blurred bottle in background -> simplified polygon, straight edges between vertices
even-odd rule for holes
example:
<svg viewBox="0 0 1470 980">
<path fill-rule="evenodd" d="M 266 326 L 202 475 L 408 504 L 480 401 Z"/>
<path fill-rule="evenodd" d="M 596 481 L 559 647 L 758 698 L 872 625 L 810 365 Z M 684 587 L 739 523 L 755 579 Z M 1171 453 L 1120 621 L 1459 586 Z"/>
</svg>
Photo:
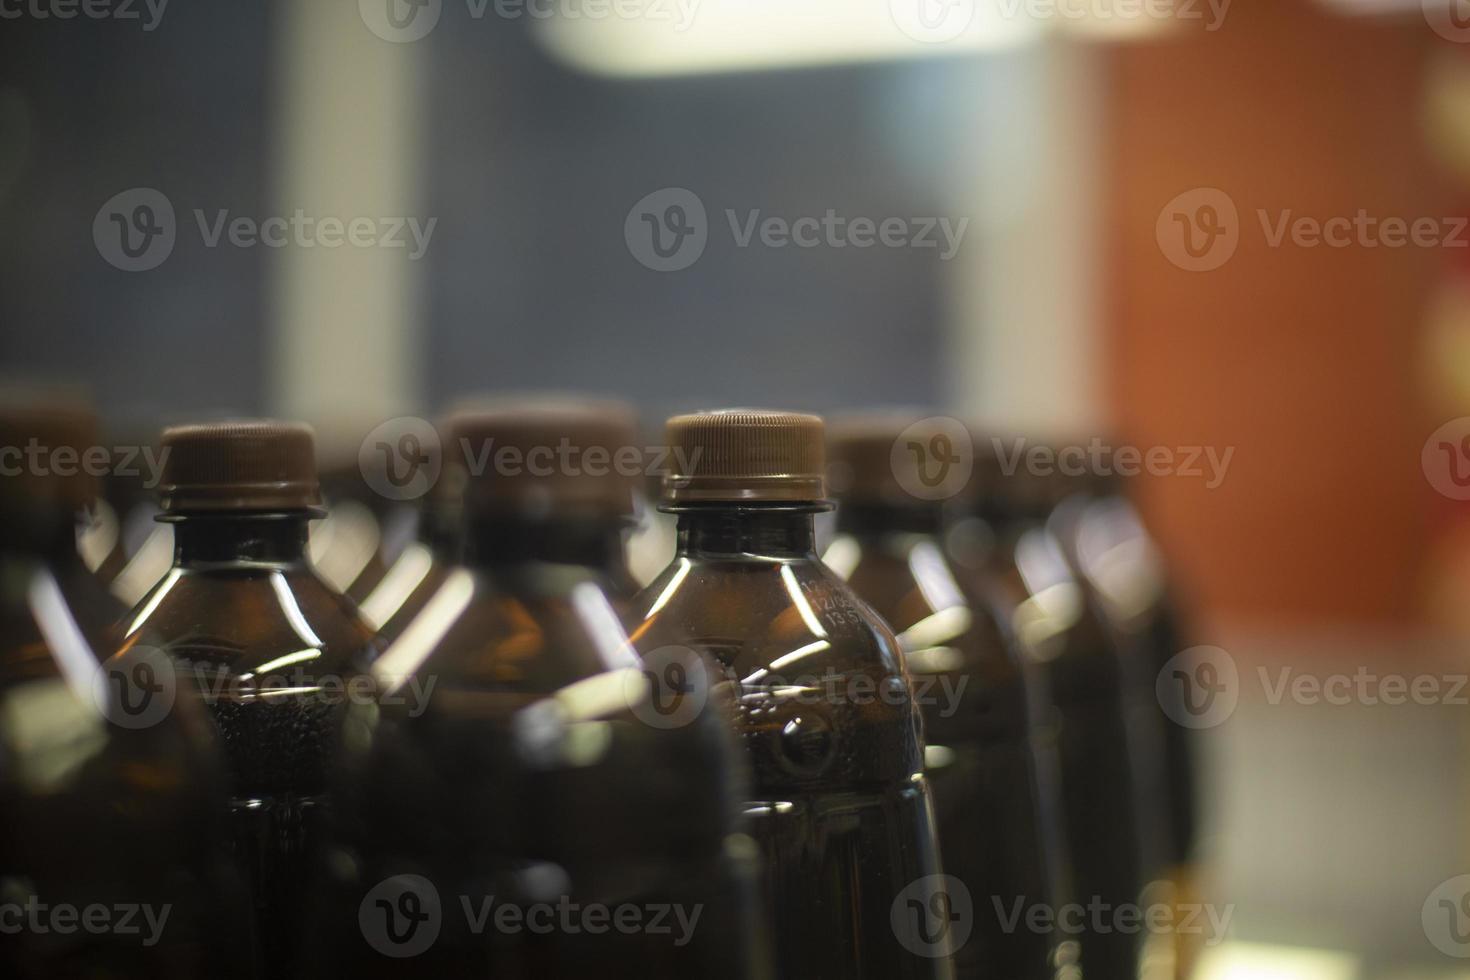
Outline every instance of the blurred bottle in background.
<svg viewBox="0 0 1470 980">
<path fill-rule="evenodd" d="M 145 432 L 135 427 L 117 430 L 111 449 L 112 463 L 101 485 L 101 496 L 95 513 L 77 542 L 85 562 L 126 608 L 134 606 L 167 572 L 172 560 L 172 527 L 154 520 L 158 512 L 156 479 L 161 463 L 156 429 Z"/>
<path fill-rule="evenodd" d="M 1027 925 L 1028 910 L 1055 907 L 1068 900 L 1069 889 L 1056 879 L 1066 864 L 1056 773 L 1055 744 L 1033 738 L 1032 721 L 1037 699 L 1045 706 L 1044 677 L 1015 645 L 996 586 L 975 575 L 962 582 L 942 548 L 948 489 L 927 454 L 931 445 L 952 446 L 944 419 L 921 420 L 917 413 L 894 412 L 836 419 L 831 428 L 832 481 L 840 487 L 836 536 L 823 559 L 896 630 L 925 715 L 926 771 L 932 781 L 945 871 L 963 881 L 976 903 L 976 930 L 955 956 L 958 977 L 1027 980 L 1078 977 L 1078 942 Z M 966 442 L 955 459 L 969 460 L 969 436 L 961 426 L 958 437 Z"/>
<path fill-rule="evenodd" d="M 162 519 L 174 526 L 175 556 L 170 571 L 128 617 L 127 641 L 166 651 L 176 663 L 181 683 L 195 684 L 209 706 L 230 772 L 229 838 L 252 886 L 259 943 L 269 976 L 288 976 L 299 938 L 306 882 L 326 803 L 328 769 L 344 703 L 361 686 L 352 666 L 374 642 L 349 601 L 331 589 L 311 567 L 306 554 L 309 522 L 321 512 L 311 429 L 303 425 L 265 420 L 167 428 L 160 443 L 168 451 L 161 490 Z"/>
<path fill-rule="evenodd" d="M 951 950 L 964 939 L 955 935 L 953 897 L 941 873 L 930 792 L 923 770 L 921 723 L 893 632 L 816 556 L 812 516 L 825 507 L 823 424 L 816 416 L 760 411 L 725 411 L 674 417 L 667 436 L 676 470 L 664 483 L 663 504 L 679 518 L 676 560 L 635 600 L 640 645 L 691 641 L 739 683 L 740 730 L 755 782 L 747 811 L 766 864 L 768 905 L 776 932 L 779 974 L 794 980 L 835 980 L 952 977 Z"/>
<path fill-rule="evenodd" d="M 636 435 L 631 412 L 618 404 L 523 401 L 456 413 L 449 425 L 451 441 L 479 464 L 464 469 L 464 565 L 453 568 L 372 665 L 383 699 L 349 717 L 339 825 L 321 906 L 331 918 L 311 965 L 361 976 L 435 976 L 677 978 L 760 978 L 768 976 L 767 947 L 757 920 L 754 845 L 738 831 L 741 762 L 730 729 L 733 706 L 717 675 L 665 650 L 646 662 L 625 632 L 619 615 L 633 586 L 623 553 L 635 479 L 615 462 Z M 628 915 L 647 924 L 651 915 L 686 923 L 685 931 L 605 926 Z M 659 688 L 665 653 L 682 673 L 673 693 Z M 564 906 L 572 911 L 545 929 L 534 926 Z M 586 910 L 602 916 L 603 928 L 582 927 Z M 430 906 L 440 911 L 431 920 L 409 914 Z"/>
<path fill-rule="evenodd" d="M 1140 814 L 1146 869 L 1155 889 L 1151 899 L 1163 903 L 1194 902 L 1198 898 L 1196 768 L 1192 731 L 1174 720 L 1188 716 L 1183 685 L 1158 682 L 1169 661 L 1187 647 L 1163 556 L 1127 495 L 1123 481 L 1117 476 L 1093 474 L 1069 481 L 1050 521 L 1122 654 L 1129 722 L 1141 794 Z M 1198 952 L 1184 933 L 1161 937 L 1150 958 L 1157 975 L 1188 975 Z"/>
<path fill-rule="evenodd" d="M 663 471 L 667 469 L 666 465 L 647 475 L 636 489 L 635 521 L 627 546 L 629 568 L 641 588 L 647 585 L 667 568 L 675 552 L 677 533 L 675 517 L 659 509 Z M 657 444 L 658 439 L 652 439 L 649 444 Z"/>
<path fill-rule="evenodd" d="M 1081 936 L 1084 974 L 1097 980 L 1136 980 L 1143 956 L 1143 938 L 1136 929 L 1117 928 L 1118 915 L 1133 917 L 1143 904 L 1146 884 L 1139 791 L 1125 701 L 1129 693 L 1122 655 L 1101 613 L 1093 606 L 1049 520 L 1060 495 L 1056 474 L 1029 470 L 1026 458 L 1006 459 L 989 438 L 978 438 L 969 501 L 972 513 L 945 536 L 956 565 L 984 582 L 998 582 L 1007 598 L 1011 623 L 1021 647 L 1043 670 L 1049 704 L 1037 717 L 1041 738 L 1056 740 L 1073 898 L 1082 908 L 1101 907 L 1102 927 L 1091 927 L 1096 918 L 1090 911 L 1084 919 L 1089 925 Z"/>
<path fill-rule="evenodd" d="M 412 511 L 412 537 L 386 567 L 382 575 L 359 603 L 360 615 L 377 631 L 381 648 L 395 639 L 437 591 L 461 559 L 462 529 L 461 499 L 467 470 L 463 456 L 453 445 L 444 447 L 445 435 L 441 434 L 438 440 L 425 448 L 424 464 L 437 476 Z M 443 433 L 447 425 L 442 423 L 436 427 Z"/>
<path fill-rule="evenodd" d="M 86 459 L 109 461 L 98 442 L 98 425 L 85 406 L 54 395 L 7 393 L 0 400 L 0 449 L 7 465 L 0 484 L 0 901 L 7 927 L 0 945 L 0 973 L 8 977 L 195 978 L 252 976 L 248 904 L 221 843 L 224 783 L 199 703 L 178 687 L 166 656 L 134 645 L 103 661 L 116 646 L 116 623 L 124 610 L 84 564 L 75 544 L 79 518 L 94 503 L 95 475 Z"/>
<path fill-rule="evenodd" d="M 414 542 L 417 511 L 411 502 L 392 499 L 375 491 L 365 479 L 359 460 L 360 438 L 338 433 L 321 454 L 321 487 L 327 517 L 311 526 L 309 552 L 313 565 L 329 585 L 359 604 L 372 593 L 407 546 Z"/>
</svg>

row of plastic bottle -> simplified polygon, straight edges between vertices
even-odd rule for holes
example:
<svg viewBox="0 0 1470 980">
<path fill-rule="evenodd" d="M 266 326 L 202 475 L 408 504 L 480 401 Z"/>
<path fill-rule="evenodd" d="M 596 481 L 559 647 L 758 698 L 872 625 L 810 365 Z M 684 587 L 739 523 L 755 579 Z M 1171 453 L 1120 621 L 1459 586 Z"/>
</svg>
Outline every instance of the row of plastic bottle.
<svg viewBox="0 0 1470 980">
<path fill-rule="evenodd" d="M 1154 679 L 1180 647 L 1157 552 L 1114 484 L 1014 470 L 947 420 L 888 414 L 839 420 L 830 434 L 814 415 L 737 410 L 674 417 L 661 447 L 638 447 L 634 415 L 621 404 L 525 400 L 465 407 L 439 427 L 442 450 L 400 461 L 438 477 L 414 507 L 413 540 L 348 561 L 360 581 L 328 583 L 313 562 L 310 523 L 324 514 L 311 429 L 293 423 L 239 422 L 175 427 L 164 431 L 158 519 L 172 528 L 173 563 L 128 612 L 115 601 L 133 560 L 76 523 L 93 509 L 94 477 L 76 461 L 99 443 L 96 420 L 77 406 L 33 398 L 0 407 L 0 505 L 0 964 L 14 977 L 378 976 L 1075 979 L 1183 975 L 1189 950 L 1169 931 L 1117 928 L 1125 909 L 1171 909 L 1192 884 L 1193 793 L 1189 747 Z M 639 589 L 626 561 L 628 531 L 651 468 L 678 540 L 665 568 Z M 813 518 L 828 509 L 828 474 L 838 486 L 836 535 L 819 558 Z M 385 501 L 406 484 L 389 454 Z"/>
</svg>

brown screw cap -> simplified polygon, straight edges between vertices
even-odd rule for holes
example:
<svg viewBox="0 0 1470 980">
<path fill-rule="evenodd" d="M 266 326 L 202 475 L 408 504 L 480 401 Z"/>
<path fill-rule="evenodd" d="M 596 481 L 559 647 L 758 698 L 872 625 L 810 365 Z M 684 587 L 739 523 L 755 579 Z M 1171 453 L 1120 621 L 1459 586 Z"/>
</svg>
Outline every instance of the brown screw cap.
<svg viewBox="0 0 1470 980">
<path fill-rule="evenodd" d="M 160 495 L 162 509 L 168 513 L 227 511 L 313 510 L 321 505 L 312 429 L 306 424 L 267 420 L 247 420 L 217 423 L 183 425 L 165 429 L 160 440 L 165 459 Z"/>
<path fill-rule="evenodd" d="M 903 485 L 894 458 L 896 442 L 905 436 L 926 443 L 934 436 L 948 437 L 939 419 L 927 419 L 919 413 L 896 410 L 838 416 L 830 424 L 828 441 L 831 460 L 829 476 L 835 496 L 847 503 L 867 505 L 924 507 L 943 501 L 918 497 Z M 909 457 L 904 455 L 903 462 L 909 464 Z"/>
<path fill-rule="evenodd" d="M 520 398 L 461 407 L 449 415 L 448 426 L 452 447 L 446 447 L 445 476 L 453 474 L 464 481 L 464 506 L 480 512 L 500 512 L 524 518 L 569 517 L 620 518 L 633 513 L 633 488 L 644 465 L 643 452 L 638 446 L 636 416 L 630 406 L 618 401 L 539 398 Z"/>
<path fill-rule="evenodd" d="M 822 501 L 825 497 L 824 425 L 820 416 L 755 409 L 731 409 L 675 416 L 667 422 L 670 472 L 663 479 L 663 501 L 668 506 L 705 502 L 797 503 Z"/>
<path fill-rule="evenodd" d="M 73 514 L 91 506 L 97 493 L 96 466 L 111 466 L 110 454 L 99 448 L 99 425 L 97 417 L 85 401 L 56 392 L 0 391 L 0 507 L 14 515 Z"/>
</svg>

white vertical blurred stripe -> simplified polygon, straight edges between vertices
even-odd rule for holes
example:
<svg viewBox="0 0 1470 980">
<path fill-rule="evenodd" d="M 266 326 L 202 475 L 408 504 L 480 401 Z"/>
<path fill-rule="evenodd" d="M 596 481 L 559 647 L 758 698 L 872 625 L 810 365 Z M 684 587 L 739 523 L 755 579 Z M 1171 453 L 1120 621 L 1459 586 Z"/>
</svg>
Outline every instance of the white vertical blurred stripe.
<svg viewBox="0 0 1470 980">
<path fill-rule="evenodd" d="M 421 68 L 428 42 L 390 43 L 373 34 L 350 3 L 284 3 L 277 7 L 281 22 L 274 68 L 272 168 L 268 213 L 289 218 L 298 207 L 313 217 L 415 217 L 425 223 L 418 174 L 423 144 Z M 362 248 L 346 244 L 334 248 L 289 246 L 268 249 L 269 313 L 272 339 L 268 397 L 272 411 L 338 431 L 364 433 L 378 422 L 415 408 L 420 392 L 418 294 L 424 258 L 409 262 L 406 248 Z"/>
<path fill-rule="evenodd" d="M 996 59 L 985 76 L 992 84 L 972 88 L 977 105 L 972 148 L 964 156 L 976 165 L 973 173 L 956 181 L 960 194 L 955 212 L 973 216 L 969 241 L 949 268 L 954 333 L 949 386 L 955 405 L 993 427 L 1048 436 L 1107 426 L 1103 400 L 1100 280 L 1105 263 L 1098 247 L 1104 119 L 1102 52 L 1089 45 L 1055 40 Z"/>
</svg>

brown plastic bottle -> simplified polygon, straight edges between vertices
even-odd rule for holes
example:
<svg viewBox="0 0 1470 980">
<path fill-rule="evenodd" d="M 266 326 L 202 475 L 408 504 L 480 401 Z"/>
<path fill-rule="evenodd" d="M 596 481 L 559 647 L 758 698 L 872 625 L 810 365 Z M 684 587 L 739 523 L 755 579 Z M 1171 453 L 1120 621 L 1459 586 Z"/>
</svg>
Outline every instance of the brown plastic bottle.
<svg viewBox="0 0 1470 980">
<path fill-rule="evenodd" d="M 78 541 L 86 563 L 125 607 L 133 606 L 167 573 L 172 553 L 172 532 L 170 526 L 157 523 L 156 489 L 150 482 L 159 464 L 156 428 L 143 438 L 136 428 L 124 429 L 112 449 L 111 466 L 101 485 L 103 498 Z"/>
<path fill-rule="evenodd" d="M 823 425 L 815 415 L 737 410 L 674 417 L 666 430 L 676 471 L 664 479 L 664 506 L 679 517 L 676 560 L 635 601 L 640 645 L 691 641 L 720 664 L 741 692 L 739 727 L 755 785 L 746 808 L 765 863 L 767 905 L 776 937 L 778 975 L 794 980 L 837 980 L 952 977 L 950 952 L 969 910 L 953 907 L 940 867 L 930 791 L 923 770 L 921 723 L 896 639 L 886 625 L 815 555 L 813 514 L 825 508 Z"/>
<path fill-rule="evenodd" d="M 1073 917 L 1068 938 L 1080 938 L 1084 975 L 1095 980 L 1136 980 L 1144 946 L 1138 911 L 1144 906 L 1146 878 L 1139 772 L 1128 722 L 1128 685 L 1122 656 L 1107 625 L 1072 566 L 1055 527 L 1048 524 L 1064 484 L 1055 473 L 1031 472 L 1022 458 L 1008 469 L 994 442 L 977 439 L 971 518 L 945 536 L 957 566 L 1003 587 L 1016 636 L 1030 657 L 1043 666 L 1048 704 L 1040 715 L 1043 738 L 1056 738 L 1073 903 L 1085 914 Z M 964 543 L 982 538 L 988 543 L 982 550 Z"/>
<path fill-rule="evenodd" d="M 461 504 L 466 468 L 463 454 L 457 446 L 444 447 L 440 445 L 431 449 L 435 459 L 442 459 L 438 477 L 419 501 L 415 515 L 413 539 L 405 545 L 359 602 L 359 611 L 368 624 L 377 630 L 380 647 L 385 646 L 399 635 L 438 591 L 461 558 Z M 447 424 L 442 423 L 436 428 L 447 431 Z"/>
<path fill-rule="evenodd" d="M 1032 718 L 1046 705 L 1045 677 L 1014 642 L 995 583 L 960 575 L 942 549 L 948 500 L 943 486 L 927 487 L 915 458 L 900 441 L 926 446 L 950 437 L 940 420 L 924 420 L 898 411 L 836 420 L 830 438 L 834 482 L 841 482 L 836 536 L 823 559 L 897 631 L 925 718 L 927 774 L 932 782 L 945 871 L 963 881 L 976 905 L 975 931 L 955 955 L 957 976 L 979 980 L 995 977 L 1034 980 L 1077 976 L 1078 944 L 1051 931 L 1026 925 L 1032 908 L 1052 908 L 1068 899 L 1071 889 L 1059 878 L 1067 864 L 1053 742 L 1035 737 Z"/>
<path fill-rule="evenodd" d="M 477 464 L 465 472 L 463 559 L 372 665 L 384 699 L 370 711 L 354 711 L 348 722 L 340 820 L 323 905 L 335 918 L 313 965 L 357 976 L 764 979 L 766 946 L 756 926 L 754 846 L 738 832 L 741 769 L 729 722 L 728 693 L 705 684 L 715 673 L 690 670 L 675 701 L 712 702 L 710 710 L 667 722 L 645 671 L 656 670 L 635 651 L 618 616 L 631 587 L 621 548 L 631 509 L 630 476 L 608 466 L 635 431 L 626 408 L 600 403 L 539 402 L 479 408 L 452 416 L 449 435 Z M 591 928 L 589 914 L 608 920 L 639 915 L 699 916 L 689 930 Z"/>
<path fill-rule="evenodd" d="M 411 503 L 387 498 L 375 492 L 365 479 L 356 454 L 357 445 L 351 445 L 351 453 L 339 445 L 332 454 L 333 462 L 322 470 L 322 492 L 327 511 L 325 518 L 312 526 L 309 550 L 313 564 L 329 585 L 360 605 L 376 588 L 413 537 L 414 511 Z"/>
<path fill-rule="evenodd" d="M 110 660 L 122 609 L 83 563 L 74 546 L 78 516 L 92 501 L 93 482 L 79 466 L 84 453 L 101 453 L 91 412 L 72 403 L 33 396 L 11 401 L 0 406 L 0 455 L 8 470 L 0 478 L 0 846 L 0 972 L 5 977 L 192 978 L 249 976 L 252 968 L 244 891 L 218 841 L 224 783 L 200 707 L 176 686 L 168 660 L 159 653 L 129 647 Z"/>
<path fill-rule="evenodd" d="M 207 705 L 230 771 L 229 839 L 251 885 L 259 946 L 269 976 L 288 976 L 298 947 L 305 891 L 327 802 L 328 769 L 345 703 L 369 696 L 353 665 L 372 647 L 372 634 L 358 619 L 352 605 L 318 577 L 306 557 L 308 522 L 320 513 L 311 429 L 303 425 L 268 420 L 173 427 L 164 431 L 161 444 L 168 450 L 161 490 L 162 519 L 174 526 L 175 557 L 171 570 L 128 617 L 127 640 L 168 652 L 182 680 L 193 681 Z"/>
<path fill-rule="evenodd" d="M 1159 549 L 1127 495 L 1123 480 L 1115 475 L 1092 474 L 1069 482 L 1051 520 L 1075 569 L 1123 654 L 1124 674 L 1129 686 L 1128 716 L 1140 778 L 1145 864 L 1155 901 L 1176 903 L 1196 901 L 1197 783 L 1194 730 L 1179 722 L 1197 713 L 1187 701 L 1188 689 L 1168 675 L 1170 661 L 1186 648 L 1168 573 Z M 1187 975 L 1198 953 L 1196 933 L 1181 931 L 1172 943 L 1156 942 L 1149 952 L 1156 958 L 1172 955 L 1178 975 Z"/>
</svg>

